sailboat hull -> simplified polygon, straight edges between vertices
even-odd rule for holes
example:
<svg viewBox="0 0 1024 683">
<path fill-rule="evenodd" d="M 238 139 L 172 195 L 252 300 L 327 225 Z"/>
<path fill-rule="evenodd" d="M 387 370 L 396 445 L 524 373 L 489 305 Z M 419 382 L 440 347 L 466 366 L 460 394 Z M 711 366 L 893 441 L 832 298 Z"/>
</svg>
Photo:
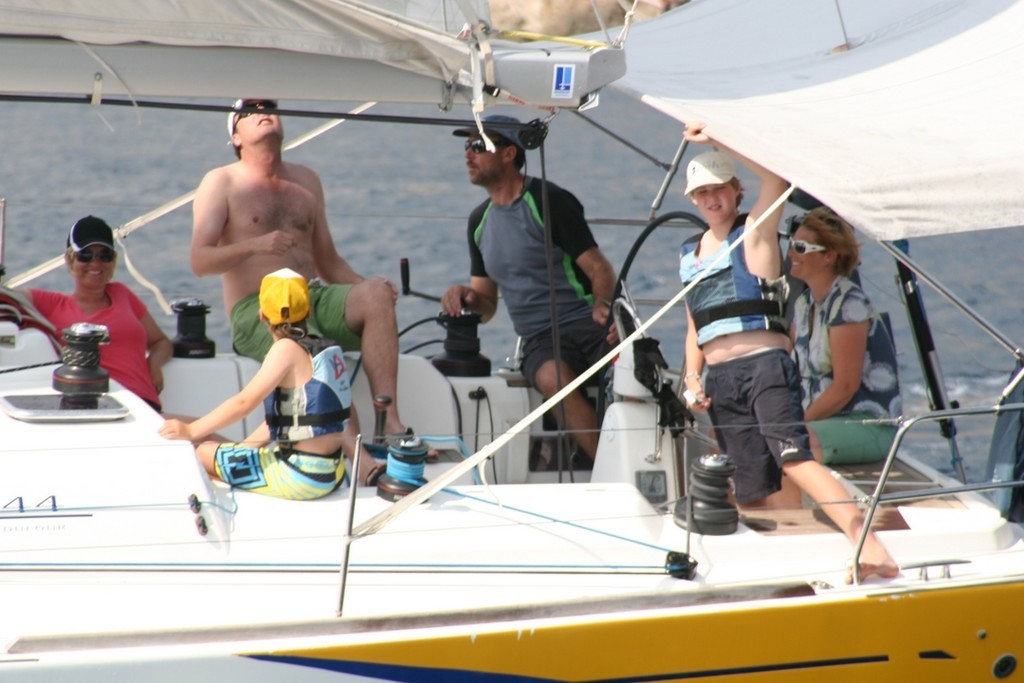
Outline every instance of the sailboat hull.
<svg viewBox="0 0 1024 683">
<path fill-rule="evenodd" d="M 1013 581 L 899 591 L 881 588 L 823 599 L 801 585 L 711 591 L 679 596 L 647 596 L 628 601 L 567 604 L 540 608 L 356 620 L 343 619 L 247 628 L 57 637 L 18 641 L 0 660 L 6 681 L 107 681 L 124 676 L 126 680 L 213 680 L 220 675 L 245 675 L 248 681 L 421 681 L 489 680 L 494 681 L 829 681 L 994 680 L 1011 677 L 1023 652 L 1024 614 L 1011 607 L 1024 601 L 1024 578 Z"/>
</svg>

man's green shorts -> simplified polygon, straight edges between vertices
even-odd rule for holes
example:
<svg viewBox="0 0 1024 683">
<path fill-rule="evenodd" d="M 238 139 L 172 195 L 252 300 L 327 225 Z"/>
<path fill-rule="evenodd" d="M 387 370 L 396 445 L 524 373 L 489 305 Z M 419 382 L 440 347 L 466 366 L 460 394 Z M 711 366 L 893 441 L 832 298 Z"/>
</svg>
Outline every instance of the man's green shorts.
<svg viewBox="0 0 1024 683">
<path fill-rule="evenodd" d="M 345 351 L 355 351 L 361 349 L 361 339 L 345 324 L 345 302 L 353 285 L 325 285 L 311 284 L 309 288 L 311 313 L 308 319 L 308 329 L 310 333 L 336 342 Z M 267 325 L 259 317 L 258 293 L 254 293 L 239 301 L 232 309 L 230 316 L 233 347 L 237 354 L 262 361 L 273 342 Z"/>
</svg>

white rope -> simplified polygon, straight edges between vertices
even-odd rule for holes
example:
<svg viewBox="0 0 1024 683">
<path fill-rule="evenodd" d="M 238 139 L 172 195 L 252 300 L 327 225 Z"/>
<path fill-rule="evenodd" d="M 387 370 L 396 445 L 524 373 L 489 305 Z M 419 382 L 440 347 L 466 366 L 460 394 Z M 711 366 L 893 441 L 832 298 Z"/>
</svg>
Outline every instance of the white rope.
<svg viewBox="0 0 1024 683">
<path fill-rule="evenodd" d="M 603 17 L 597 4 L 597 0 L 591 0 L 591 5 L 595 18 L 598 23 L 600 29 L 605 37 L 605 41 L 610 44 L 611 40 L 609 33 L 604 21 Z"/>
<path fill-rule="evenodd" d="M 132 275 L 136 282 L 151 292 L 156 299 L 158 305 L 165 315 L 172 315 L 172 310 L 170 305 L 167 301 L 159 287 L 143 276 L 141 272 L 137 269 L 131 261 L 127 248 L 123 240 L 119 234 L 115 233 L 115 240 L 120 245 L 123 256 L 123 260 L 128 271 Z"/>
<path fill-rule="evenodd" d="M 634 0 L 631 6 L 627 10 L 625 0 L 619 0 L 619 3 L 625 12 L 624 17 L 623 24 L 618 35 L 612 43 L 612 47 L 622 48 L 628 38 L 629 30 L 635 18 L 637 5 L 641 0 Z M 642 0 L 649 4 L 655 4 L 650 0 Z"/>
<path fill-rule="evenodd" d="M 79 41 L 74 41 L 76 45 L 89 55 L 99 65 L 119 82 L 124 89 L 135 110 L 137 123 L 141 125 L 142 119 L 141 111 L 138 106 L 137 101 L 130 87 L 115 69 L 88 45 Z M 90 104 L 94 107 L 101 104 L 103 84 L 101 74 L 96 74 L 93 85 L 93 91 Z M 107 121 L 98 108 L 93 110 L 112 133 L 115 128 Z"/>
</svg>

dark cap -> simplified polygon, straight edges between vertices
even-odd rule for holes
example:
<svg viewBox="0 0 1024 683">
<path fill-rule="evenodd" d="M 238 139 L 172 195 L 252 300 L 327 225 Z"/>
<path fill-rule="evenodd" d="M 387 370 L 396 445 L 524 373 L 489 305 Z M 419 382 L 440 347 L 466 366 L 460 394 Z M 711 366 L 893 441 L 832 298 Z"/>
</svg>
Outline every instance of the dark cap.
<svg viewBox="0 0 1024 683">
<path fill-rule="evenodd" d="M 484 131 L 489 137 L 493 135 L 506 140 L 521 150 L 526 151 L 521 138 L 521 122 L 512 116 L 497 114 L 486 115 L 482 120 Z M 479 134 L 479 130 L 475 127 L 455 129 L 452 134 L 459 137 L 468 137 Z"/>
<path fill-rule="evenodd" d="M 102 219 L 90 215 L 77 220 L 70 230 L 66 246 L 73 248 L 76 252 L 81 251 L 90 245 L 99 244 L 114 249 L 114 238 L 112 228 Z"/>
</svg>

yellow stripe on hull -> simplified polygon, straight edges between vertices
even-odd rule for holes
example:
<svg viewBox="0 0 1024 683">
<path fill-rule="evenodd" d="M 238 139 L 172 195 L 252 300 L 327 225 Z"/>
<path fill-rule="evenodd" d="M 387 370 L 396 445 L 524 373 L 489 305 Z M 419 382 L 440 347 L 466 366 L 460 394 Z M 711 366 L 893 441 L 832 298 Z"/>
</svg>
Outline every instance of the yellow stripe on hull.
<svg viewBox="0 0 1024 683">
<path fill-rule="evenodd" d="M 890 681 L 970 681 L 999 680 L 995 672 L 1008 672 L 1024 655 L 1024 582 L 1018 582 L 845 596 L 805 598 L 698 606 L 672 612 L 657 610 L 611 617 L 520 621 L 511 626 L 465 626 L 458 635 L 417 635 L 415 631 L 380 633 L 381 641 L 249 656 L 400 681 L 448 681 L 455 672 L 473 672 L 490 680 L 607 681 L 758 681 L 856 683 Z M 1022 681 L 1023 670 L 1009 676 Z"/>
</svg>

